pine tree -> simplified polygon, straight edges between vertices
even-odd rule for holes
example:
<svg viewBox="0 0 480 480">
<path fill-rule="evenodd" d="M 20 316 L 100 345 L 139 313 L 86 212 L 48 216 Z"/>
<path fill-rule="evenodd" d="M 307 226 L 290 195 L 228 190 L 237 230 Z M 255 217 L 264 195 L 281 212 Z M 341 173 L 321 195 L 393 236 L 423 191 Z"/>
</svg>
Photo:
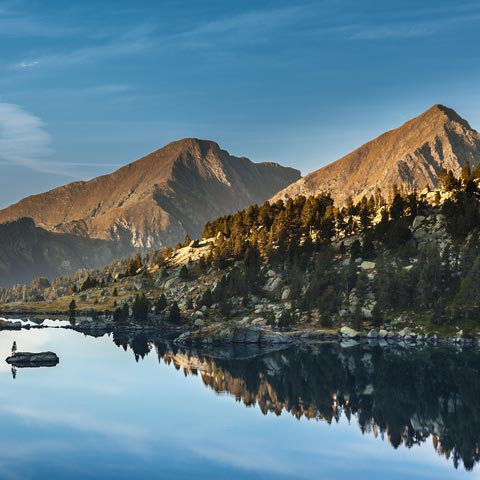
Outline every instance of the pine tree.
<svg viewBox="0 0 480 480">
<path fill-rule="evenodd" d="M 156 314 L 158 314 L 162 312 L 167 306 L 167 300 L 164 294 L 162 294 L 156 301 L 154 305 L 154 310 Z"/>
<path fill-rule="evenodd" d="M 76 303 L 74 299 L 73 298 L 69 304 L 69 314 L 70 318 L 71 318 L 75 317 L 76 311 Z"/>
<path fill-rule="evenodd" d="M 208 307 L 209 308 L 211 307 L 213 303 L 213 299 L 212 292 L 210 288 L 208 288 L 204 293 L 202 297 L 202 305 L 204 305 Z"/>
<path fill-rule="evenodd" d="M 145 294 L 140 295 L 136 294 L 134 302 L 132 306 L 132 314 L 134 318 L 138 321 L 142 320 L 143 321 L 147 319 L 149 307 L 149 303 L 147 298 L 146 298 Z"/>
<path fill-rule="evenodd" d="M 174 301 L 170 309 L 168 320 L 173 323 L 177 323 L 180 321 L 181 317 L 180 310 L 176 301 Z"/>
<path fill-rule="evenodd" d="M 465 182 L 469 181 L 472 177 L 472 174 L 470 165 L 469 161 L 466 161 L 466 162 L 462 169 L 461 176 L 462 180 Z"/>
<path fill-rule="evenodd" d="M 189 278 L 189 274 L 188 269 L 186 266 L 187 265 L 183 265 L 180 270 L 179 274 L 179 278 L 183 280 L 187 280 Z"/>
</svg>

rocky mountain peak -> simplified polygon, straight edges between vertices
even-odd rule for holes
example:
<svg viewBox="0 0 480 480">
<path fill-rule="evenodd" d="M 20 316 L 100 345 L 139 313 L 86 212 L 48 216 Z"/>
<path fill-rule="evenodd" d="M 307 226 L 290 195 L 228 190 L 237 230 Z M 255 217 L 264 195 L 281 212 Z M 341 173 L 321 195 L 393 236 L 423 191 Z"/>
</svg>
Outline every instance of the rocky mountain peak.
<svg viewBox="0 0 480 480">
<path fill-rule="evenodd" d="M 182 241 L 187 233 L 192 237 L 198 237 L 207 221 L 228 213 L 233 213 L 254 203 L 262 203 L 275 193 L 300 177 L 300 171 L 275 164 L 257 164 L 244 157 L 232 156 L 214 141 L 191 138 L 187 138 L 171 143 L 109 174 L 98 177 L 86 182 L 75 182 L 38 195 L 27 197 L 16 204 L 0 211 L 0 224 L 26 217 L 33 219 L 35 226 L 43 231 L 67 235 L 61 239 L 66 245 L 75 237 L 107 241 L 110 250 L 118 256 L 131 254 L 133 249 L 159 248 Z M 52 258 L 52 261 L 74 263 L 71 258 Z M 96 261 L 87 260 L 81 266 L 99 265 Z M 111 250 L 110 243 L 121 246 Z M 72 249 L 65 248 L 61 251 L 72 253 Z M 48 238 L 42 234 L 38 238 Z"/>
<path fill-rule="evenodd" d="M 387 194 L 394 184 L 405 187 L 408 191 L 418 190 L 426 187 L 433 188 L 437 187 L 437 174 L 443 168 L 453 171 L 457 177 L 467 161 L 474 167 L 480 160 L 480 134 L 470 127 L 469 123 L 450 108 L 437 104 L 399 127 L 383 134 L 336 161 L 311 173 L 280 192 L 273 199 L 294 197 L 300 195 L 313 195 L 329 192 L 336 202 L 342 204 L 349 196 L 358 201 L 364 195 L 368 197 L 378 189 Z"/>
</svg>

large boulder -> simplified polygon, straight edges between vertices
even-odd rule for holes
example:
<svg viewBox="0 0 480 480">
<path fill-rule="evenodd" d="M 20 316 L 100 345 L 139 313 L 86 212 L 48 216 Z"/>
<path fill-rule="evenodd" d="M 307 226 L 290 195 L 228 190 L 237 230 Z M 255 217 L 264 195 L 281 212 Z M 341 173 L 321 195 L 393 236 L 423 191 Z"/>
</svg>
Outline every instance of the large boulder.
<svg viewBox="0 0 480 480">
<path fill-rule="evenodd" d="M 345 338 L 351 338 L 349 339 L 359 338 L 361 335 L 358 331 L 354 330 L 354 329 L 347 326 L 343 326 L 340 330 L 340 334 Z"/>
<path fill-rule="evenodd" d="M 37 353 L 23 352 L 18 352 L 11 356 L 6 359 L 6 362 L 14 366 L 19 367 L 23 367 L 54 366 L 59 363 L 59 359 L 57 355 L 53 352 L 48 351 L 46 352 Z"/>
</svg>

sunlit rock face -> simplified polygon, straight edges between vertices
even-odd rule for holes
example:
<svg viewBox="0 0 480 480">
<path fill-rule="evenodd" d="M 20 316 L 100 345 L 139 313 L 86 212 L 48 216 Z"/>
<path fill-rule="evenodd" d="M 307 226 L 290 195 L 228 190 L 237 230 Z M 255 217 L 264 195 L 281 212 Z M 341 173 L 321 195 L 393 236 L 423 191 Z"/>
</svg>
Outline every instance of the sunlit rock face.
<svg viewBox="0 0 480 480">
<path fill-rule="evenodd" d="M 32 218 L 43 239 L 48 234 L 43 232 L 57 233 L 64 251 L 41 255 L 42 262 L 30 262 L 38 274 L 49 275 L 53 269 L 51 264 L 93 267 L 99 266 L 95 257 L 101 255 L 109 261 L 115 257 L 110 250 L 118 257 L 130 255 L 134 249 L 148 249 L 171 245 L 183 240 L 187 233 L 192 237 L 200 237 L 204 225 L 207 221 L 266 200 L 281 189 L 300 178 L 300 171 L 273 163 L 255 163 L 244 157 L 234 157 L 214 142 L 189 138 L 174 142 L 108 175 L 101 176 L 86 182 L 75 182 L 41 194 L 28 197 L 0 212 L 0 224 L 25 217 Z M 102 246 L 90 245 L 92 253 L 77 247 L 77 238 L 104 241 Z M 3 276 L 16 282 L 14 269 L 4 270 L 0 260 L 0 283 Z M 0 242 L 1 249 L 9 253 L 12 245 Z M 48 245 L 38 242 L 38 248 L 46 250 L 52 241 L 50 237 Z M 20 236 L 19 242 L 27 241 Z M 24 257 L 17 255 L 20 262 Z"/>
<path fill-rule="evenodd" d="M 472 167 L 480 162 L 480 134 L 454 111 L 442 105 L 434 105 L 432 108 L 398 128 L 385 133 L 336 161 L 307 175 L 275 195 L 272 200 L 289 198 L 301 195 L 316 195 L 320 193 L 329 192 L 338 204 L 343 204 L 349 196 L 358 201 L 364 196 L 375 195 L 379 188 L 386 198 L 394 184 L 407 191 L 420 190 L 426 187 L 433 188 L 437 186 L 437 173 L 442 169 L 451 170 L 458 177 L 467 160 Z"/>
<path fill-rule="evenodd" d="M 122 337 L 117 335 L 115 342 L 125 348 L 131 347 L 138 360 L 154 349 L 160 361 L 183 371 L 185 375 L 199 375 L 207 386 L 217 393 L 227 393 L 246 406 L 258 406 L 264 414 L 287 412 L 298 418 L 335 423 L 343 415 L 356 422 L 362 431 L 386 439 L 395 449 L 402 445 L 409 447 L 431 441 L 437 452 L 452 460 L 456 468 L 463 463 L 466 469 L 471 469 L 479 461 L 480 427 L 480 384 L 476 381 L 480 367 L 480 352 L 473 350 L 459 352 L 455 349 L 427 347 L 407 350 L 400 347 L 385 349 L 363 345 L 343 350 L 337 343 L 298 348 L 277 346 L 273 348 L 255 346 L 233 349 L 225 347 L 203 351 L 176 347 L 173 343 L 144 336 Z"/>
</svg>

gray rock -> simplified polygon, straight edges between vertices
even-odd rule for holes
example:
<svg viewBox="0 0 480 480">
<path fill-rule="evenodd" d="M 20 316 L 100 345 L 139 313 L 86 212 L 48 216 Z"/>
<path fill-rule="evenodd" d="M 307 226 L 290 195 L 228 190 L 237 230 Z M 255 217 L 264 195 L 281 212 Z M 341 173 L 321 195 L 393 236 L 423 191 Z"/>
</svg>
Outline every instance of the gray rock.
<svg viewBox="0 0 480 480">
<path fill-rule="evenodd" d="M 367 335 L 367 338 L 371 339 L 375 339 L 378 338 L 379 334 L 378 333 L 375 329 L 371 329 Z"/>
<path fill-rule="evenodd" d="M 197 318 L 194 323 L 195 326 L 200 328 L 203 327 L 204 327 L 205 323 L 201 318 Z"/>
<path fill-rule="evenodd" d="M 374 269 L 376 265 L 375 262 L 368 261 L 364 261 L 360 264 L 360 268 L 364 270 L 372 270 Z"/>
<path fill-rule="evenodd" d="M 412 225 L 413 229 L 417 229 L 425 220 L 425 217 L 419 215 L 417 216 L 416 216 L 414 220 Z"/>
<path fill-rule="evenodd" d="M 48 352 L 35 353 L 25 352 L 18 352 L 11 356 L 6 359 L 6 362 L 14 366 L 20 367 L 37 366 L 54 366 L 59 363 L 59 359 L 57 355 L 53 352 L 48 351 Z"/>
<path fill-rule="evenodd" d="M 398 332 L 398 336 L 403 337 L 413 337 L 414 335 L 414 334 L 410 328 L 406 327 L 405 327 Z"/>
<path fill-rule="evenodd" d="M 388 334 L 388 331 L 384 329 L 381 329 L 378 333 L 378 337 L 384 339 L 382 338 L 386 338 Z"/>
<path fill-rule="evenodd" d="M 349 338 L 358 338 L 360 337 L 360 333 L 357 331 L 347 326 L 343 326 L 340 330 L 340 335 L 341 333 L 342 337 Z"/>
<path fill-rule="evenodd" d="M 283 290 L 282 295 L 281 297 L 282 301 L 288 300 L 288 299 L 290 295 L 291 291 L 289 287 L 288 287 Z"/>
</svg>

